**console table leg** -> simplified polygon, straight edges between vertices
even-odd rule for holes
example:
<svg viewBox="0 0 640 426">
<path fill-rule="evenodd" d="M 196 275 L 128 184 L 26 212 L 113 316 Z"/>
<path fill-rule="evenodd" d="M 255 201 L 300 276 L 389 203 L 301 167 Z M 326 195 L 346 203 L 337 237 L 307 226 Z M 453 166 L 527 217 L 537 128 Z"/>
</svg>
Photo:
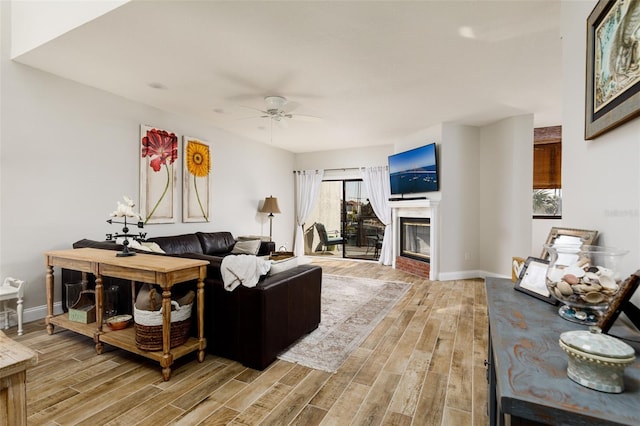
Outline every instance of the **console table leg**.
<svg viewBox="0 0 640 426">
<path fill-rule="evenodd" d="M 173 357 L 171 353 L 171 344 L 170 346 L 171 338 L 171 293 L 170 289 L 165 288 L 162 294 L 163 326 L 163 356 L 160 363 L 163 368 L 162 373 L 164 381 L 168 381 L 171 374 L 171 366 L 173 362 Z"/>
<path fill-rule="evenodd" d="M 97 334 L 101 334 L 102 330 L 104 310 L 103 287 L 103 282 L 101 274 L 95 274 L 95 292 L 96 312 Z"/>
<path fill-rule="evenodd" d="M 201 266 L 200 271 L 200 276 L 197 285 L 197 310 L 198 332 L 198 343 L 199 341 L 198 360 L 199 362 L 203 362 L 205 358 L 205 354 L 204 350 L 206 347 L 206 341 L 204 338 L 204 278 L 206 275 L 206 268 Z"/>
<path fill-rule="evenodd" d="M 171 374 L 171 368 L 169 367 L 165 368 L 163 368 L 162 371 L 163 380 L 165 381 L 169 381 Z"/>
<path fill-rule="evenodd" d="M 47 263 L 46 270 L 46 281 L 45 279 L 46 289 L 47 313 L 45 320 L 48 335 L 52 335 L 55 327 L 51 324 L 50 319 L 53 318 L 53 302 L 54 282 L 53 267 Z"/>
<path fill-rule="evenodd" d="M 160 364 L 162 368 L 162 374 L 164 381 L 168 381 L 170 379 L 171 373 L 171 366 L 173 363 L 173 357 L 171 353 L 167 353 L 169 354 L 164 354 L 161 360 L 160 359 Z"/>
</svg>

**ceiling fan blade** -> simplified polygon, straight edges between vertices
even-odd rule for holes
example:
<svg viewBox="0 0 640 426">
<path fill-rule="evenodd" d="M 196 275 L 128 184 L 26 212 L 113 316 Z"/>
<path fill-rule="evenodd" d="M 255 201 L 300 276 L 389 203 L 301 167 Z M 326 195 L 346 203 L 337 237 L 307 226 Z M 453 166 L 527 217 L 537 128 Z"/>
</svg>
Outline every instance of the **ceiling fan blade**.
<svg viewBox="0 0 640 426">
<path fill-rule="evenodd" d="M 322 118 L 316 116 L 306 115 L 296 114 L 292 114 L 290 118 L 297 121 L 314 122 L 319 122 L 323 121 Z"/>
<path fill-rule="evenodd" d="M 244 120 L 255 119 L 259 119 L 263 118 L 263 116 L 255 115 L 257 116 L 252 116 L 236 118 L 233 120 L 237 121 Z"/>
<path fill-rule="evenodd" d="M 286 113 L 288 113 L 300 107 L 300 104 L 294 101 L 287 101 L 286 104 L 280 109 Z"/>
<path fill-rule="evenodd" d="M 240 107 L 249 109 L 260 112 L 260 113 L 265 114 L 270 114 L 267 111 L 257 108 L 249 106 L 244 105 L 240 105 Z"/>
</svg>

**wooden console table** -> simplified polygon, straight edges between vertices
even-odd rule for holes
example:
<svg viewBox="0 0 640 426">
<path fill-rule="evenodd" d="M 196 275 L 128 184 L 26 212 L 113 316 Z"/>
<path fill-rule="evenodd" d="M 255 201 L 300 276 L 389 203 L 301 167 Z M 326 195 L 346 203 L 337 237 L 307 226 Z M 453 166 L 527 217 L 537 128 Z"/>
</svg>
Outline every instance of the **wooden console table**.
<svg viewBox="0 0 640 426">
<path fill-rule="evenodd" d="M 558 307 L 544 302 L 513 289 L 513 283 L 510 279 L 486 278 L 487 303 L 489 318 L 489 395 L 490 421 L 492 425 L 512 424 L 601 425 L 640 425 L 638 406 L 640 399 L 640 359 L 626 368 L 624 381 L 625 389 L 621 394 L 604 393 L 581 386 L 567 377 L 568 356 L 560 348 L 558 343 L 560 334 L 566 331 L 588 329 L 588 327 L 565 320 L 558 315 Z M 637 340 L 640 336 L 618 322 L 608 333 L 617 336 L 631 336 Z M 640 350 L 640 344 L 627 341 L 636 351 L 637 357 Z"/>
<path fill-rule="evenodd" d="M 55 325 L 93 338 L 96 345 L 96 353 L 101 354 L 103 342 L 160 362 L 164 381 L 170 380 L 171 366 L 174 360 L 194 351 L 198 350 L 198 361 L 203 362 L 205 355 L 206 341 L 204 337 L 204 323 L 203 319 L 204 301 L 204 281 L 208 262 L 201 260 L 146 254 L 139 254 L 128 257 L 117 257 L 115 251 L 86 248 L 52 251 L 45 253 L 46 266 L 47 332 L 52 335 Z M 158 284 L 163 290 L 162 296 L 163 318 L 163 351 L 147 351 L 136 348 L 134 327 L 113 331 L 103 326 L 103 291 L 102 276 L 107 276 L 154 284 Z M 96 314 L 96 323 L 86 324 L 70 321 L 67 313 L 53 317 L 54 274 L 53 266 L 95 274 Z M 171 290 L 173 285 L 190 280 L 197 280 L 197 306 L 198 338 L 189 338 L 185 344 L 170 349 Z"/>
</svg>

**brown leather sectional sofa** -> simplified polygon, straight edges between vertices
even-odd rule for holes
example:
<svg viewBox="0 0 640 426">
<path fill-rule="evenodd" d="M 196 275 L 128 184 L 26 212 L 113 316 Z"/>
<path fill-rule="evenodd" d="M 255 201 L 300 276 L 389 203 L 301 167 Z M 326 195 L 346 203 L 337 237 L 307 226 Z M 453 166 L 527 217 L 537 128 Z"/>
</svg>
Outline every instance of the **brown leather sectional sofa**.
<svg viewBox="0 0 640 426">
<path fill-rule="evenodd" d="M 210 261 L 205 282 L 205 322 L 204 327 L 208 351 L 213 354 L 238 361 L 247 367 L 262 370 L 274 361 L 278 354 L 318 326 L 320 317 L 322 271 L 320 267 L 311 265 L 300 265 L 276 274 L 263 276 L 254 288 L 241 286 L 230 292 L 224 289 L 220 271 L 220 267 L 223 257 L 230 254 L 236 241 L 229 232 L 218 232 L 208 233 L 198 232 L 191 234 L 150 238 L 146 241 L 155 242 L 165 251 L 165 255 L 203 259 Z M 103 277 L 105 287 L 114 284 L 125 286 L 126 290 L 120 292 L 121 312 L 131 307 L 129 283 L 118 279 Z M 109 241 L 95 241 L 84 239 L 73 244 L 74 248 L 89 247 L 113 250 L 122 250 L 122 246 Z M 62 270 L 62 283 L 77 282 L 80 278 L 80 272 Z M 258 255 L 266 255 L 273 251 L 274 243 L 262 242 Z"/>
</svg>

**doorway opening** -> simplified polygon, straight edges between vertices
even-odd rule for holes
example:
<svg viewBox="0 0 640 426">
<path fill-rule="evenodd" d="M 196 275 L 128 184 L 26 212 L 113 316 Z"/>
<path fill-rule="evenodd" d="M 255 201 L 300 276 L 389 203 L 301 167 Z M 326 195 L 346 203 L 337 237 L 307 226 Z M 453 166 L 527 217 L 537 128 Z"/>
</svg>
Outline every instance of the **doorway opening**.
<svg viewBox="0 0 640 426">
<path fill-rule="evenodd" d="M 385 227 L 375 214 L 369 200 L 362 179 L 347 179 L 345 180 L 328 180 L 322 182 L 317 202 L 304 228 L 305 236 L 305 254 L 309 255 L 332 256 L 339 256 L 345 258 L 375 260 L 379 259 Z M 326 236 L 322 235 L 323 227 L 326 232 Z"/>
</svg>

